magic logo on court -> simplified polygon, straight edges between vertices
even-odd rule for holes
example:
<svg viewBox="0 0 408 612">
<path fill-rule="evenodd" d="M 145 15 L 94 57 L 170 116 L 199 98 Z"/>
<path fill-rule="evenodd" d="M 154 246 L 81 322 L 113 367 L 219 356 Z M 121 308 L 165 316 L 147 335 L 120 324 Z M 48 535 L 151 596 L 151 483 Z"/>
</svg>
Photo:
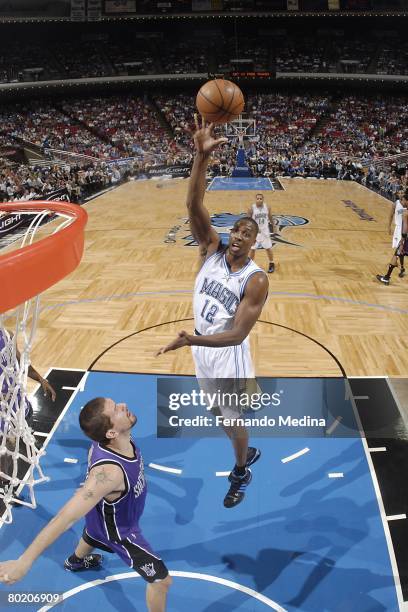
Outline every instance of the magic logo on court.
<svg viewBox="0 0 408 612">
<path fill-rule="evenodd" d="M 282 235 L 283 230 L 289 227 L 299 227 L 308 224 L 309 220 L 303 217 L 292 215 L 273 215 L 277 226 L 277 231 L 273 232 L 270 225 L 270 233 L 273 246 L 277 244 L 285 244 L 295 246 L 301 246 L 293 242 L 284 239 Z M 211 225 L 216 230 L 220 237 L 221 241 L 224 246 L 228 246 L 229 234 L 237 220 L 248 215 L 246 213 L 236 214 L 226 212 L 211 215 Z M 199 245 L 190 232 L 181 238 L 185 241 L 185 246 L 197 246 Z M 174 239 L 170 241 L 175 243 L 175 232 L 173 235 Z M 185 220 L 186 225 L 189 220 Z M 167 237 L 166 242 L 170 242 Z"/>
</svg>

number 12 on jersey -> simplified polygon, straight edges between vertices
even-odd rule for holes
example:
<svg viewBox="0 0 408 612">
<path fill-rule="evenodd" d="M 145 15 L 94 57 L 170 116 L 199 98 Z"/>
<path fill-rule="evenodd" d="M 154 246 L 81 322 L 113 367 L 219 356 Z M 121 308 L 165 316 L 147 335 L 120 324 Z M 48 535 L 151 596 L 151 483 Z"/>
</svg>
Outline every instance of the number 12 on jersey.
<svg viewBox="0 0 408 612">
<path fill-rule="evenodd" d="M 214 317 L 218 311 L 219 307 L 215 304 L 212 304 L 209 308 L 210 301 L 208 298 L 205 302 L 205 303 L 201 312 L 201 316 L 207 321 L 212 324 L 214 320 Z"/>
</svg>

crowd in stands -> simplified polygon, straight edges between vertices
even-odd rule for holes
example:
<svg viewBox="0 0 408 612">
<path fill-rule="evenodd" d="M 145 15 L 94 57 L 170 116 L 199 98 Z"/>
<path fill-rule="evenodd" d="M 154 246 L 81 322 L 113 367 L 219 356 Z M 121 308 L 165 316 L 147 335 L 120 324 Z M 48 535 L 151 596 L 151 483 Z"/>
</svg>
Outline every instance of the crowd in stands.
<svg viewBox="0 0 408 612">
<path fill-rule="evenodd" d="M 91 131 L 106 143 L 103 149 L 103 155 L 107 154 L 111 158 L 124 157 L 136 155 L 151 157 L 159 156 L 165 161 L 166 157 L 176 150 L 177 146 L 171 133 L 167 126 L 161 122 L 156 107 L 139 97 L 127 95 L 128 96 L 112 96 L 108 98 L 99 98 L 68 100 L 63 103 L 62 107 L 65 115 L 81 125 L 86 125 L 86 129 Z"/>
<path fill-rule="evenodd" d="M 71 199 L 81 201 L 93 192 L 107 188 L 131 177 L 146 177 L 153 165 L 191 164 L 194 99 L 193 95 L 157 96 L 152 99 L 128 96 L 118 96 L 50 101 L 33 101 L 4 108 L 0 114 L 0 147 L 14 147 L 18 145 L 36 151 L 39 162 L 31 161 L 31 165 L 11 162 L 0 158 L 0 197 L 4 200 L 37 198 L 60 189 L 66 189 Z M 275 93 L 247 96 L 248 116 L 256 120 L 256 137 L 244 142 L 247 160 L 253 175 L 326 178 L 357 181 L 392 198 L 407 185 L 406 158 L 402 155 L 408 153 L 408 129 L 405 119 L 408 109 L 408 99 L 403 97 L 318 94 L 294 94 Z M 240 144 L 236 137 L 216 153 L 209 169 L 209 175 L 230 175 L 235 165 L 237 149 Z M 397 159 L 387 163 L 387 157 L 398 155 Z M 225 129 L 221 126 L 217 128 L 219 134 Z"/>
<path fill-rule="evenodd" d="M 3 135 L 2 144 L 7 144 L 20 139 L 43 149 L 53 149 L 64 150 L 94 157 L 111 158 L 112 145 L 105 143 L 88 129 L 57 108 L 54 104 L 43 103 L 18 104 L 8 107 L 3 107 L 0 113 L 0 129 Z M 7 142 L 3 141 L 5 135 L 9 137 Z"/>
<path fill-rule="evenodd" d="M 324 150 L 329 148 L 334 141 L 340 150 L 351 156 L 357 156 L 364 159 L 368 159 L 398 154 L 407 150 L 408 146 L 408 131 L 406 119 L 408 108 L 408 102 L 407 98 L 389 96 L 365 97 L 350 95 L 341 98 L 333 104 L 326 122 L 321 128 L 314 141 Z"/>
<path fill-rule="evenodd" d="M 179 38 L 176 33 L 147 32 L 144 37 L 131 33 L 121 38 L 117 35 L 104 33 L 85 36 L 76 41 L 62 37 L 60 41 L 40 40 L 29 40 L 23 45 L 16 41 L 0 46 L 0 82 L 31 81 L 108 77 L 144 74 L 172 74 L 222 72 L 238 69 L 264 71 L 276 68 L 278 72 L 295 73 L 299 72 L 318 73 L 330 72 L 403 75 L 408 73 L 408 49 L 406 41 L 397 34 L 383 38 L 369 32 L 349 33 L 336 29 L 327 29 L 301 33 L 283 29 L 273 29 L 266 35 L 256 35 L 248 32 L 232 37 L 220 30 L 213 41 L 197 28 L 192 39 Z"/>
<path fill-rule="evenodd" d="M 170 126 L 174 135 L 174 139 L 178 146 L 190 152 L 192 145 L 191 135 L 194 125 L 194 117 L 195 101 L 193 95 L 180 94 L 172 97 L 166 96 L 155 96 L 154 100 L 157 107 L 161 112 Z"/>
<path fill-rule="evenodd" d="M 301 95 L 273 94 L 259 95 L 248 98 L 247 106 L 249 115 L 256 120 L 257 133 L 259 137 L 261 148 L 267 154 L 271 151 L 280 151 L 296 150 L 309 139 L 311 132 L 315 129 L 318 122 L 327 110 L 329 101 L 327 96 L 305 94 Z"/>
<path fill-rule="evenodd" d="M 8 166 L 0 167 L 0 201 L 44 199 L 54 192 L 65 190 L 71 202 L 83 202 L 87 196 L 121 182 L 123 175 L 120 168 L 103 163 L 89 164 L 72 164 L 41 166 L 35 166 L 21 165 L 9 167 Z"/>
</svg>

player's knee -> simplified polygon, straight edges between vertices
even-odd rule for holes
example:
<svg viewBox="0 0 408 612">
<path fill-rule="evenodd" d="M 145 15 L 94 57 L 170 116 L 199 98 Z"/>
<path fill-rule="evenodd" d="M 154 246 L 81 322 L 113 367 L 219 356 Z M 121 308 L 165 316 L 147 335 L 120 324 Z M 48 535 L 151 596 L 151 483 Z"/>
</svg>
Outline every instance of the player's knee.
<svg viewBox="0 0 408 612">
<path fill-rule="evenodd" d="M 162 583 L 164 586 L 167 591 L 173 583 L 173 580 L 169 573 L 166 578 L 162 581 Z"/>
<path fill-rule="evenodd" d="M 173 581 L 169 573 L 164 579 L 157 580 L 149 584 L 149 587 L 152 588 L 157 591 L 167 592 L 171 585 Z"/>
</svg>

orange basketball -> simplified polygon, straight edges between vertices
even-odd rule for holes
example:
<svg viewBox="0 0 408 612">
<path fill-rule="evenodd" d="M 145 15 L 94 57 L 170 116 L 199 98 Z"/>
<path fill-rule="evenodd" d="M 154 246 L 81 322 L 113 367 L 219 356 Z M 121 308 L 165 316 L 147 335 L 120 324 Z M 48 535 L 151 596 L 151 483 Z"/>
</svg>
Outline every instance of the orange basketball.
<svg viewBox="0 0 408 612">
<path fill-rule="evenodd" d="M 240 89 L 237 85 L 230 81 L 222 79 L 217 79 L 206 82 L 200 89 L 196 98 L 196 105 L 199 112 L 207 121 L 215 123 L 226 123 L 236 118 L 242 113 L 245 103 L 243 95 Z"/>
</svg>

